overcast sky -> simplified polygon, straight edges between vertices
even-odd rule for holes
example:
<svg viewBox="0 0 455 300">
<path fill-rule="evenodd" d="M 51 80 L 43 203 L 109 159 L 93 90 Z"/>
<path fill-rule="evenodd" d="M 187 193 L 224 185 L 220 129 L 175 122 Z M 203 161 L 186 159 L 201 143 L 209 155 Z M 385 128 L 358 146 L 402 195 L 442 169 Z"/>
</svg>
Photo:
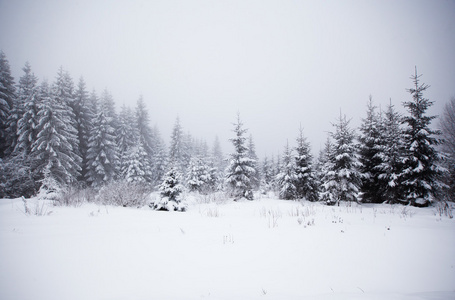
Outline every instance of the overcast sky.
<svg viewBox="0 0 455 300">
<path fill-rule="evenodd" d="M 225 153 L 230 152 L 229 141 L 237 111 L 254 139 L 259 157 L 281 153 L 287 139 L 292 146 L 301 124 L 314 152 L 319 151 L 341 110 L 357 127 L 364 115 L 370 93 L 377 105 L 385 107 L 390 99 L 402 111 L 401 103 L 411 99 L 406 89 L 412 86 L 411 76 L 416 65 L 424 83 L 432 85 L 425 96 L 436 103 L 429 112 L 438 115 L 445 103 L 455 96 L 455 1 L 251 1 L 44 1 L 0 0 L 0 49 L 5 52 L 17 81 L 24 63 L 29 60 L 35 75 L 53 81 L 60 66 L 67 70 L 76 82 L 82 75 L 91 91 L 94 87 L 99 94 L 105 87 L 111 92 L 119 107 L 124 103 L 134 106 L 141 93 L 149 109 L 152 125 L 158 126 L 164 139 L 168 141 L 175 119 L 179 115 L 183 128 L 197 138 L 205 138 L 210 146 L 218 134 Z"/>
</svg>

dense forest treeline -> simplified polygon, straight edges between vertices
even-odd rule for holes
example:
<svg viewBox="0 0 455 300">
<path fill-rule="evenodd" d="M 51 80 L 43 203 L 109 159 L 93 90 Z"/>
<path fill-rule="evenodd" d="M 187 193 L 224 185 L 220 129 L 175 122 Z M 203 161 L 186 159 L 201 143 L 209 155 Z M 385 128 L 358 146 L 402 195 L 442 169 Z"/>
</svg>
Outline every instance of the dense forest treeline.
<svg viewBox="0 0 455 300">
<path fill-rule="evenodd" d="M 155 209 L 160 209 L 172 202 L 179 203 L 178 195 L 184 190 L 208 194 L 219 191 L 227 192 L 231 197 L 252 199 L 255 191 L 264 193 L 275 192 L 283 199 L 306 199 L 310 201 L 324 201 L 328 204 L 336 204 L 342 201 L 359 201 L 373 203 L 406 203 L 425 206 L 436 200 L 453 200 L 455 148 L 455 99 L 448 103 L 440 121 L 442 132 L 429 127 L 436 117 L 425 114 L 432 102 L 423 96 L 429 86 L 421 83 L 416 69 L 409 92 L 411 98 L 403 104 L 407 111 L 406 115 L 398 114 L 391 102 L 385 111 L 379 111 L 370 96 L 366 113 L 358 130 L 351 128 L 347 117 L 340 114 L 318 158 L 314 158 L 302 128 L 298 132 L 294 146 L 286 144 L 282 155 L 259 160 L 255 152 L 253 137 L 247 133 L 239 114 L 234 125 L 232 143 L 235 151 L 224 157 L 218 138 L 210 148 L 205 141 L 196 139 L 184 131 L 179 119 L 175 121 L 169 145 L 165 145 L 157 128 L 150 126 L 149 115 L 141 96 L 133 108 L 123 105 L 117 113 L 114 100 L 107 89 L 99 95 L 94 91 L 88 92 L 83 77 L 75 84 L 69 73 L 60 68 L 53 82 L 39 81 L 27 62 L 23 68 L 23 74 L 16 83 L 11 74 L 9 63 L 4 53 L 0 51 L 0 197 L 32 196 L 44 192 L 50 192 L 67 187 L 100 191 L 113 183 L 126 189 L 134 187 L 149 192 L 159 188 L 164 202 L 154 204 Z"/>
</svg>

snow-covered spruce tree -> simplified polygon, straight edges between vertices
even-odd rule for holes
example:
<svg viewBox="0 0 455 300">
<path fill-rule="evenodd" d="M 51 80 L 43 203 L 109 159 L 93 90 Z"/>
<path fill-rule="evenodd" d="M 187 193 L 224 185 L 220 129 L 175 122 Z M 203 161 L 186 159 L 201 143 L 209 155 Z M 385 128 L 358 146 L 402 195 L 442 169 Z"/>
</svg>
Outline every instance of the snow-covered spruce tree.
<svg viewBox="0 0 455 300">
<path fill-rule="evenodd" d="M 135 125 L 135 118 L 134 114 L 130 108 L 124 105 L 121 108 L 118 118 L 118 125 L 116 137 L 117 153 L 119 161 L 118 163 L 118 167 L 121 171 L 121 177 L 125 178 L 125 171 L 128 167 L 129 161 L 128 163 L 129 157 L 133 151 L 132 149 L 138 143 L 139 139 L 137 129 Z"/>
<path fill-rule="evenodd" d="M 60 100 L 51 93 L 47 82 L 43 82 L 40 89 L 40 101 L 38 107 L 38 123 L 36 126 L 37 134 L 36 139 L 32 145 L 31 154 L 38 163 L 34 171 L 43 176 L 47 170 L 54 180 L 61 184 L 70 184 L 76 181 L 79 175 L 81 160 L 80 156 L 76 152 L 74 146 L 78 144 L 77 133 L 74 127 L 72 126 L 73 122 L 71 115 L 68 111 L 71 110 L 66 102 Z"/>
<path fill-rule="evenodd" d="M 310 201 L 318 201 L 318 190 L 317 177 L 313 168 L 313 157 L 311 153 L 310 145 L 307 141 L 303 134 L 303 130 L 300 126 L 299 135 L 296 140 L 297 144 L 295 148 L 294 161 L 295 159 L 295 172 L 296 178 L 295 182 L 296 190 L 296 198 L 304 198 Z"/>
<path fill-rule="evenodd" d="M 187 186 L 190 191 L 194 191 L 205 194 L 210 192 L 214 190 L 214 185 L 213 187 L 214 180 L 210 171 L 209 165 L 205 162 L 203 158 L 199 156 L 191 158 L 187 173 L 187 178 L 186 180 Z"/>
<path fill-rule="evenodd" d="M 395 203 L 403 198 L 400 180 L 401 180 L 400 175 L 404 158 L 403 156 L 405 147 L 403 137 L 403 131 L 400 125 L 402 117 L 399 113 L 395 111 L 394 107 L 391 102 L 390 102 L 380 122 L 380 133 L 376 156 L 379 161 L 374 170 L 378 172 L 378 176 L 380 187 L 379 195 L 383 201 L 390 203 Z"/>
<path fill-rule="evenodd" d="M 443 112 L 440 118 L 440 122 L 439 127 L 442 133 L 443 140 L 442 149 L 446 157 L 444 164 L 448 171 L 449 176 L 446 176 L 444 181 L 448 187 L 446 195 L 447 199 L 451 201 L 455 201 L 455 96 L 445 105 Z"/>
<path fill-rule="evenodd" d="M 440 142 L 435 137 L 441 133 L 430 128 L 431 121 L 437 117 L 424 115 L 433 102 L 423 97 L 423 92 L 429 88 L 429 85 L 424 84 L 420 84 L 419 79 L 422 75 L 418 75 L 416 67 L 415 74 L 411 78 L 415 86 L 407 91 L 412 95 L 412 101 L 404 102 L 403 104 L 410 114 L 404 117 L 402 122 L 406 125 L 404 133 L 406 149 L 405 162 L 402 173 L 403 179 L 402 183 L 405 190 L 406 199 L 413 205 L 420 206 L 425 206 L 429 205 L 436 194 L 442 187 L 442 183 L 439 178 L 443 171 L 437 164 L 439 157 L 438 153 L 435 147 Z"/>
<path fill-rule="evenodd" d="M 273 165 L 273 161 L 270 161 L 267 156 L 263 158 L 262 167 L 261 186 L 262 194 L 266 194 L 273 189 L 273 184 L 275 173 L 274 175 Z"/>
<path fill-rule="evenodd" d="M 359 161 L 355 142 L 355 131 L 349 127 L 349 122 L 346 118 L 346 116 L 340 116 L 337 124 L 334 124 L 335 132 L 331 133 L 331 136 L 334 142 L 333 153 L 333 165 L 332 165 L 336 183 L 337 195 L 336 205 L 337 203 L 339 206 L 339 201 L 346 201 L 350 202 L 354 201 L 358 201 L 358 197 L 361 183 L 361 175 L 358 169 L 361 165 Z"/>
<path fill-rule="evenodd" d="M 25 113 L 28 113 L 26 120 L 34 117 L 36 125 L 36 102 L 35 100 L 37 85 L 37 78 L 31 71 L 30 64 L 27 62 L 22 70 L 24 71 L 24 75 L 20 77 L 17 89 L 17 97 L 8 119 L 8 127 L 12 135 L 10 152 L 14 153 L 16 155 L 22 150 L 17 149 L 19 134 L 19 122 L 23 117 Z M 35 139 L 35 137 L 27 142 L 23 140 L 21 146 L 25 146 L 26 150 L 30 154 L 31 144 Z M 31 131 L 31 126 L 25 130 Z M 35 105 L 30 106 L 29 102 Z M 27 143 L 26 146 L 23 142 Z M 31 108 L 31 111 L 27 110 Z"/>
<path fill-rule="evenodd" d="M 72 107 L 74 111 L 76 124 L 76 128 L 78 133 L 79 149 L 79 153 L 81 157 L 82 161 L 81 168 L 81 175 L 79 181 L 86 181 L 86 175 L 88 171 L 87 167 L 88 163 L 87 155 L 89 139 L 90 132 L 93 126 L 92 122 L 95 116 L 95 112 L 89 102 L 89 97 L 84 79 L 81 77 L 79 80 L 77 88 L 74 95 L 74 99 Z"/>
<path fill-rule="evenodd" d="M 17 125 L 17 143 L 14 152 L 19 153 L 23 153 L 28 156 L 31 152 L 32 144 L 36 139 L 37 134 L 36 129 L 38 122 L 37 116 L 38 112 L 39 92 L 37 85 L 37 78 L 31 71 L 30 64 L 26 63 L 23 69 L 25 74 L 19 79 L 17 107 L 15 115 L 12 119 Z"/>
<path fill-rule="evenodd" d="M 230 140 L 234 147 L 234 152 L 230 156 L 229 164 L 226 170 L 226 181 L 228 192 L 235 200 L 237 200 L 244 197 L 249 200 L 253 200 L 253 194 L 252 179 L 256 172 L 254 165 L 254 161 L 248 157 L 248 149 L 246 145 L 246 139 L 244 135 L 248 130 L 243 128 L 243 124 L 240 119 L 240 113 L 237 116 L 237 122 L 233 124 L 234 128 L 235 137 Z"/>
<path fill-rule="evenodd" d="M 8 118 L 10 114 L 14 107 L 14 104 L 16 97 L 15 93 L 16 91 L 14 80 L 14 78 L 11 74 L 10 66 L 6 56 L 3 51 L 0 51 L 0 159 L 6 156 L 7 152 L 11 152 L 11 146 L 13 138 L 16 132 L 11 132 L 8 125 Z"/>
<path fill-rule="evenodd" d="M 154 146 L 154 152 L 152 160 L 152 186 L 156 186 L 160 181 L 161 183 L 166 172 L 166 166 L 168 165 L 167 158 L 167 152 L 166 147 L 160 135 L 158 128 L 154 126 L 153 130 Z"/>
<path fill-rule="evenodd" d="M 320 199 L 326 203 L 332 205 L 339 201 L 338 190 L 338 184 L 336 178 L 335 167 L 334 146 L 331 139 L 329 134 L 324 149 L 320 153 L 318 161 L 319 167 L 319 180 L 321 183 L 320 195 Z"/>
<path fill-rule="evenodd" d="M 93 126 L 91 130 L 90 135 L 87 153 L 88 166 L 88 171 L 86 175 L 87 180 L 93 187 L 99 187 L 115 178 L 117 172 L 116 165 L 118 158 L 117 154 L 116 139 L 110 118 L 105 115 L 105 110 L 102 105 L 100 110 L 93 121 Z"/>
<path fill-rule="evenodd" d="M 248 156 L 253 162 L 253 166 L 256 171 L 256 173 L 252 176 L 251 181 L 252 186 L 253 190 L 258 190 L 260 185 L 260 174 L 259 161 L 256 152 L 255 148 L 256 149 L 252 135 L 250 133 L 248 140 Z"/>
<path fill-rule="evenodd" d="M 138 136 L 144 147 L 145 152 L 148 154 L 148 159 L 150 160 L 154 153 L 154 141 L 153 132 L 149 124 L 150 121 L 147 109 L 143 100 L 143 96 L 140 96 L 137 102 L 136 109 L 136 124 Z"/>
<path fill-rule="evenodd" d="M 362 197 L 362 201 L 372 203 L 380 203 L 384 201 L 382 197 L 382 186 L 379 177 L 380 171 L 376 168 L 381 162 L 380 158 L 378 154 L 381 144 L 380 125 L 381 127 L 380 117 L 376 112 L 376 106 L 373 105 L 371 94 L 367 106 L 367 114 L 366 118 L 362 119 L 362 123 L 360 127 L 359 144 L 359 160 L 361 164 L 360 171 L 362 178 L 361 191 Z"/>
<path fill-rule="evenodd" d="M 184 139 L 184 135 L 182 130 L 182 126 L 180 124 L 180 119 L 177 117 L 172 131 L 170 145 L 169 154 L 168 159 L 169 159 L 168 163 L 172 166 L 176 168 L 179 172 L 184 173 L 187 162 L 184 161 L 186 156 L 186 147 Z"/>
<path fill-rule="evenodd" d="M 142 141 L 139 141 L 137 146 L 135 146 L 129 149 L 129 154 L 126 158 L 125 163 L 121 172 L 123 176 L 128 182 L 147 183 L 151 182 L 152 173 L 152 169 L 149 158 Z"/>
<path fill-rule="evenodd" d="M 186 211 L 186 204 L 182 200 L 180 196 L 183 190 L 183 187 L 180 183 L 181 174 L 177 169 L 172 167 L 166 174 L 163 181 L 159 187 L 161 197 L 149 205 L 155 210 L 176 211 Z"/>
<path fill-rule="evenodd" d="M 291 200 L 297 198 L 297 189 L 295 184 L 297 180 L 296 171 L 295 161 L 293 156 L 292 151 L 289 146 L 287 142 L 283 155 L 282 160 L 281 172 L 277 175 L 276 179 L 279 189 L 279 199 Z"/>
</svg>

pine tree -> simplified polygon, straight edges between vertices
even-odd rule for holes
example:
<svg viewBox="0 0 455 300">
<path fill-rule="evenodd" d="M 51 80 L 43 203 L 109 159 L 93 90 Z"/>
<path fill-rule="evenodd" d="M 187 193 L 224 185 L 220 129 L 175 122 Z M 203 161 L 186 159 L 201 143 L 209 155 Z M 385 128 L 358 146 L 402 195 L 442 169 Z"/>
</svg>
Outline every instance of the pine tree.
<svg viewBox="0 0 455 300">
<path fill-rule="evenodd" d="M 273 189 L 274 176 L 275 176 L 274 172 L 273 167 L 274 162 L 269 160 L 268 157 L 265 157 L 262 164 L 262 171 L 261 184 L 262 192 L 265 194 Z"/>
<path fill-rule="evenodd" d="M 260 185 L 260 174 L 259 170 L 260 170 L 258 162 L 259 161 L 256 152 L 256 148 L 253 139 L 252 135 L 250 133 L 248 141 L 248 156 L 253 162 L 253 166 L 256 171 L 256 172 L 252 177 L 252 182 L 251 180 L 252 187 L 254 190 L 258 190 Z"/>
<path fill-rule="evenodd" d="M 74 111 L 76 127 L 78 135 L 79 148 L 78 151 L 82 159 L 81 171 L 81 175 L 78 181 L 85 181 L 86 175 L 88 171 L 87 165 L 88 163 L 87 155 L 89 139 L 90 132 L 93 126 L 92 122 L 94 118 L 95 114 L 90 104 L 88 92 L 86 91 L 86 87 L 85 82 L 81 76 L 78 83 L 77 90 L 75 91 L 74 98 L 72 106 Z"/>
<path fill-rule="evenodd" d="M 355 136 L 354 130 L 350 129 L 349 122 L 346 118 L 346 116 L 340 116 L 337 124 L 334 124 L 335 132 L 331 134 L 334 142 L 332 162 L 332 169 L 335 181 L 336 181 L 337 197 L 336 202 L 339 206 L 339 201 L 358 201 L 358 197 L 361 181 L 361 176 L 358 169 L 361 165 L 358 159 L 356 146 L 354 142 Z"/>
<path fill-rule="evenodd" d="M 182 190 L 183 192 L 183 187 L 180 182 L 181 175 L 175 168 L 171 168 L 166 174 L 162 182 L 159 187 L 161 197 L 152 203 L 151 202 L 151 207 L 156 210 L 177 211 L 186 211 L 186 204 L 182 201 L 181 196 Z"/>
<path fill-rule="evenodd" d="M 365 119 L 363 119 L 360 129 L 361 133 L 359 137 L 359 160 L 361 164 L 360 171 L 362 175 L 362 179 L 361 190 L 363 201 L 374 203 L 383 203 L 381 187 L 382 188 L 377 167 L 381 162 L 378 152 L 381 146 L 380 133 L 380 117 L 376 112 L 376 108 L 373 104 L 372 97 L 370 96 L 367 108 L 367 115 Z"/>
<path fill-rule="evenodd" d="M 93 126 L 91 130 L 90 135 L 87 153 L 88 167 L 88 171 L 86 175 L 87 180 L 92 186 L 99 187 L 115 178 L 117 171 L 117 157 L 116 138 L 114 134 L 114 128 L 112 127 L 110 118 L 105 115 L 105 110 L 102 106 L 100 110 L 93 121 Z"/>
<path fill-rule="evenodd" d="M 440 122 L 439 127 L 441 131 L 443 139 L 442 151 L 443 151 L 446 157 L 444 164 L 448 171 L 448 175 L 444 181 L 448 186 L 447 193 L 448 200 L 455 201 L 455 96 L 444 106 L 443 112 L 440 118 Z"/>
<path fill-rule="evenodd" d="M 129 107 L 122 105 L 118 118 L 118 125 L 116 137 L 116 142 L 118 154 L 119 162 L 119 169 L 124 171 L 121 171 L 122 176 L 126 176 L 124 170 L 128 167 L 129 156 L 131 155 L 132 149 L 135 145 L 139 143 L 139 136 L 135 120 L 135 116 Z"/>
<path fill-rule="evenodd" d="M 335 169 L 335 157 L 334 146 L 329 134 L 324 149 L 320 154 L 319 160 L 320 168 L 320 173 L 321 191 L 320 196 L 321 200 L 330 205 L 334 205 L 335 203 L 339 203 L 338 186 Z"/>
<path fill-rule="evenodd" d="M 410 114 L 404 117 L 402 122 L 406 125 L 405 132 L 405 144 L 407 150 L 403 172 L 403 183 L 407 200 L 413 205 L 424 206 L 428 205 L 441 187 L 441 183 L 439 177 L 443 171 L 437 165 L 439 155 L 435 147 L 440 143 L 435 137 L 441 133 L 430 128 L 431 121 L 437 117 L 425 115 L 426 110 L 434 103 L 423 97 L 423 92 L 429 88 L 429 85 L 419 83 L 421 75 L 418 75 L 416 67 L 415 74 L 411 78 L 415 86 L 407 91 L 412 95 L 412 101 L 404 102 L 403 104 Z"/>
<path fill-rule="evenodd" d="M 11 112 L 14 108 L 14 103 L 16 98 L 15 94 L 16 90 L 13 76 L 11 74 L 10 66 L 8 61 L 3 51 L 0 51 L 0 159 L 6 156 L 7 152 L 11 152 L 11 146 L 13 142 L 13 138 L 16 132 L 11 131 L 16 128 L 10 129 L 7 121 Z"/>
<path fill-rule="evenodd" d="M 11 114 L 13 115 L 12 122 L 17 123 L 17 143 L 14 152 L 18 153 L 22 153 L 27 156 L 31 153 L 32 143 L 37 139 L 37 133 L 36 129 L 38 122 L 38 118 L 39 90 L 37 86 L 37 79 L 31 71 L 30 64 L 26 63 L 23 69 L 25 74 L 19 79 L 18 94 L 18 104 L 16 109 L 16 113 Z"/>
<path fill-rule="evenodd" d="M 234 147 L 234 153 L 231 154 L 229 164 L 226 170 L 226 182 L 228 186 L 229 192 L 235 199 L 239 199 L 243 197 L 250 200 L 253 200 L 252 179 L 256 172 L 254 165 L 254 161 L 248 157 L 248 149 L 246 145 L 246 139 L 244 136 L 248 129 L 243 129 L 243 124 L 240 119 L 239 113 L 237 116 L 237 123 L 233 124 L 234 126 L 235 138 L 230 139 Z"/>
<path fill-rule="evenodd" d="M 214 181 L 211 174 L 209 165 L 200 157 L 193 157 L 190 162 L 188 169 L 188 173 L 186 182 L 188 187 L 190 191 L 194 191 L 202 193 L 207 193 L 213 190 L 214 186 L 213 185 Z"/>
<path fill-rule="evenodd" d="M 297 179 L 295 162 L 292 153 L 292 151 L 289 146 L 287 142 L 283 155 L 282 160 L 282 165 L 280 173 L 277 176 L 277 183 L 279 187 L 279 199 L 291 200 L 297 198 L 297 192 L 296 183 Z"/>
<path fill-rule="evenodd" d="M 154 150 L 153 152 L 154 144 L 152 130 L 149 124 L 150 120 L 149 119 L 148 112 L 144 102 L 142 96 L 140 96 L 137 102 L 136 111 L 136 124 L 139 140 L 144 144 L 144 149 L 149 156 L 149 157 L 153 157 Z"/>
<path fill-rule="evenodd" d="M 123 176 L 128 182 L 147 183 L 151 182 L 152 168 L 149 162 L 148 155 L 141 141 L 137 146 L 130 148 L 129 152 L 130 152 L 126 159 L 126 162 L 123 167 L 122 172 Z"/>
<path fill-rule="evenodd" d="M 402 117 L 399 113 L 395 111 L 394 107 L 391 102 L 390 102 L 380 124 L 380 133 L 376 156 L 380 162 L 375 167 L 375 169 L 378 173 L 378 177 L 381 188 L 377 195 L 389 203 L 394 203 L 403 198 L 402 193 L 400 172 L 401 173 L 404 157 L 403 157 L 405 147 L 403 137 L 403 131 L 400 125 Z"/>
<path fill-rule="evenodd" d="M 184 161 L 186 157 L 185 150 L 186 152 L 185 146 L 184 135 L 180 124 L 180 120 L 177 116 L 172 132 L 169 153 L 169 163 L 171 167 L 175 167 L 179 172 L 184 173 L 185 169 L 186 162 Z"/>
<path fill-rule="evenodd" d="M 300 128 L 298 137 L 296 141 L 297 145 L 295 149 L 295 153 L 294 157 L 295 163 L 295 172 L 296 178 L 295 182 L 296 190 L 296 198 L 304 198 L 310 201 L 317 201 L 319 197 L 318 198 L 318 193 L 317 178 L 313 168 L 313 157 L 311 153 L 310 145 L 307 141 L 303 134 L 303 130 L 304 129 Z"/>
<path fill-rule="evenodd" d="M 73 145 L 77 145 L 77 134 L 72 124 L 71 115 L 68 113 L 69 107 L 63 102 L 58 99 L 55 94 L 51 94 L 47 82 L 42 83 L 40 93 L 40 101 L 38 107 L 38 115 L 37 113 L 38 122 L 36 126 L 37 132 L 36 139 L 32 145 L 31 154 L 39 163 L 36 167 L 36 172 L 43 176 L 45 172 L 49 172 L 50 176 L 60 184 L 69 184 L 76 181 L 80 170 L 81 159 L 75 151 Z"/>
<path fill-rule="evenodd" d="M 153 130 L 154 144 L 154 152 L 152 160 L 152 182 L 153 186 L 157 185 L 158 183 L 163 181 L 164 176 L 166 172 L 166 166 L 168 165 L 167 156 L 167 152 L 166 147 L 160 136 L 158 128 L 154 126 Z"/>
</svg>

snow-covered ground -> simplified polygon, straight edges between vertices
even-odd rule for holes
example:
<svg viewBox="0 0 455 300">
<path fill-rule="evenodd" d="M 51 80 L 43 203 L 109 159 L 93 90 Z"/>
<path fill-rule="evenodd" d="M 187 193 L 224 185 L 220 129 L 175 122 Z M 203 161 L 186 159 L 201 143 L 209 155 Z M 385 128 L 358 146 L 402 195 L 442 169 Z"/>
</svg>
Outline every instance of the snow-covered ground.
<svg viewBox="0 0 455 300">
<path fill-rule="evenodd" d="M 434 208 L 415 208 L 385 205 L 362 205 L 330 207 L 316 203 L 285 201 L 273 199 L 203 204 L 197 203 L 194 196 L 187 213 L 154 211 L 146 207 L 139 209 L 85 204 L 80 207 L 57 207 L 40 204 L 39 209 L 45 215 L 36 217 L 36 200 L 28 200 L 30 215 L 25 214 L 23 200 L 0 200 L 0 299 L 85 299 L 387 299 L 455 299 L 455 220 L 437 215 Z"/>
</svg>

